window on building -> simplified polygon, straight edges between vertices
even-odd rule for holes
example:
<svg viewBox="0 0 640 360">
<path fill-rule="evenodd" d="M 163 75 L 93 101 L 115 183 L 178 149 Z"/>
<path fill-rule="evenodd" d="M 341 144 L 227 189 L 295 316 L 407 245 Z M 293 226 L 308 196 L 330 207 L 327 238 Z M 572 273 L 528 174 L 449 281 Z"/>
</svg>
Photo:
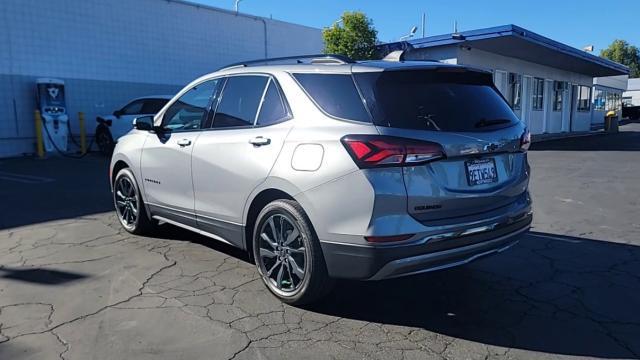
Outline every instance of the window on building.
<svg viewBox="0 0 640 360">
<path fill-rule="evenodd" d="M 609 111 L 612 110 L 613 104 L 613 93 L 609 92 L 607 92 L 606 96 L 606 100 L 605 111 Z"/>
<path fill-rule="evenodd" d="M 532 104 L 532 110 L 543 110 L 544 104 L 544 90 L 545 80 L 541 78 L 534 78 L 533 81 Z"/>
<path fill-rule="evenodd" d="M 553 106 L 553 111 L 561 111 L 563 106 L 564 91 L 565 91 L 566 86 L 566 82 L 558 81 L 554 81 Z"/>
<path fill-rule="evenodd" d="M 621 98 L 622 100 L 622 95 L 620 93 L 616 93 L 616 111 L 621 111 L 622 103 Z"/>
<path fill-rule="evenodd" d="M 628 107 L 633 106 L 633 101 L 632 97 L 623 97 L 622 100 L 622 106 L 624 107 Z"/>
<path fill-rule="evenodd" d="M 500 70 L 495 70 L 494 73 L 494 83 L 496 87 L 505 98 L 506 99 L 510 98 L 509 97 L 508 90 L 509 92 L 509 81 L 508 83 L 509 78 L 508 73 L 504 71 Z"/>
<path fill-rule="evenodd" d="M 606 91 L 596 89 L 594 92 L 594 110 L 599 111 L 603 111 L 605 110 L 606 102 L 606 98 L 607 94 Z"/>
<path fill-rule="evenodd" d="M 591 91 L 591 87 L 585 86 L 578 86 L 577 89 L 578 90 L 577 97 L 577 111 L 586 112 L 590 111 Z"/>
<path fill-rule="evenodd" d="M 509 73 L 509 95 L 508 97 L 510 105 L 513 110 L 520 110 L 521 106 L 522 82 L 522 75 L 513 73 Z"/>
<path fill-rule="evenodd" d="M 213 128 L 219 128 L 253 126 L 261 99 L 269 78 L 265 76 L 234 76 L 228 78 L 223 90 L 222 97 L 216 111 L 213 121 Z"/>
</svg>

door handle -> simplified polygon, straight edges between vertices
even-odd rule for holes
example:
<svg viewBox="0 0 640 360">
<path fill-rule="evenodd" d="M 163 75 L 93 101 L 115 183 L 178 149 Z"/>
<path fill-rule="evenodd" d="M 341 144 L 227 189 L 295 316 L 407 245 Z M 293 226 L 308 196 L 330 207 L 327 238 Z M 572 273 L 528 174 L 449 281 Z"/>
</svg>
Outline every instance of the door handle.
<svg viewBox="0 0 640 360">
<path fill-rule="evenodd" d="M 261 146 L 270 144 L 271 140 L 269 138 L 261 137 L 263 136 L 259 136 L 249 140 L 249 143 L 253 144 L 255 146 Z"/>
<path fill-rule="evenodd" d="M 178 140 L 177 143 L 179 146 L 183 147 L 191 145 L 191 140 L 187 139 L 180 139 L 182 140 Z"/>
</svg>

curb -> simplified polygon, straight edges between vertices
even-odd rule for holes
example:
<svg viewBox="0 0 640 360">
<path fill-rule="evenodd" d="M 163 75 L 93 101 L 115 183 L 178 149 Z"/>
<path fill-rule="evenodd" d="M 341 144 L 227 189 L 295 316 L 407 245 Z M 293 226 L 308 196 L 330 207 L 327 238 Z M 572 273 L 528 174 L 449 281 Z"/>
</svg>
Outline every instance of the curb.
<svg viewBox="0 0 640 360">
<path fill-rule="evenodd" d="M 534 135 L 532 137 L 532 143 L 536 143 L 555 140 L 573 138 L 585 137 L 601 135 L 612 134 L 601 130 L 601 131 L 586 132 L 576 133 L 544 134 Z"/>
</svg>

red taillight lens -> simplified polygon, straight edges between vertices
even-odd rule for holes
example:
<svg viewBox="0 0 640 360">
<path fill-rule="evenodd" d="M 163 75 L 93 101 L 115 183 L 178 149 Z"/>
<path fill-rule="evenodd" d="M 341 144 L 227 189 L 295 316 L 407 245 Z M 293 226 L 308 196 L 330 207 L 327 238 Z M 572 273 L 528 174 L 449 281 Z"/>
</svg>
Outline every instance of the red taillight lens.
<svg viewBox="0 0 640 360">
<path fill-rule="evenodd" d="M 367 236 L 364 238 L 368 241 L 366 242 L 376 243 L 380 243 L 397 242 L 407 240 L 414 236 L 414 234 L 403 234 L 405 235 L 385 236 Z"/>
<path fill-rule="evenodd" d="M 520 149 L 525 152 L 528 151 L 529 148 L 531 144 L 531 135 L 527 128 L 525 131 L 522 135 L 520 141 Z"/>
<path fill-rule="evenodd" d="M 400 166 L 420 164 L 445 157 L 442 147 L 436 143 L 396 137 L 376 135 L 347 135 L 341 139 L 343 144 L 356 163 L 361 168 L 381 167 L 390 166 Z"/>
</svg>

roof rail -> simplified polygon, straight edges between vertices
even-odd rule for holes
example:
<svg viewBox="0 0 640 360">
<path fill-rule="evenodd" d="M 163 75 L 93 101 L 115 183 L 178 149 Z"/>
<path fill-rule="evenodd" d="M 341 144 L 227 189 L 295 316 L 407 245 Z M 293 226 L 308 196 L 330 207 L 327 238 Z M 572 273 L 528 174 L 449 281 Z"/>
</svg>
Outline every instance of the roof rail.
<svg viewBox="0 0 640 360">
<path fill-rule="evenodd" d="M 306 63 L 315 64 L 348 64 L 356 62 L 347 56 L 331 54 L 315 54 L 313 55 L 307 55 L 283 57 L 260 59 L 235 63 L 222 67 L 218 71 L 234 68 L 263 65 L 268 65 L 276 63 L 291 64 L 302 64 Z M 307 62 L 303 61 L 307 59 Z"/>
</svg>

